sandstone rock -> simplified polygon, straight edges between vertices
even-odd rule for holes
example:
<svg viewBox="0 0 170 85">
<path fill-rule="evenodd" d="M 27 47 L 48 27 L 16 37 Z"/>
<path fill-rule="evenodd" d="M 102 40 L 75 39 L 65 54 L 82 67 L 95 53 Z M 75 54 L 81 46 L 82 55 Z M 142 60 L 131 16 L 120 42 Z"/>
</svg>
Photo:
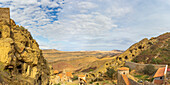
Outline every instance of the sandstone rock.
<svg viewBox="0 0 170 85">
<path fill-rule="evenodd" d="M 49 84 L 50 80 L 49 82 L 50 75 L 52 75 L 50 70 L 52 70 L 47 63 L 47 62 L 42 55 L 42 51 L 39 48 L 39 46 L 37 42 L 32 37 L 29 31 L 23 27 L 15 24 L 15 23 L 11 18 L 10 23 L 6 23 L 6 21 L 4 21 L 0 22 L 0 63 L 2 62 L 4 67 L 3 71 L 8 70 L 9 70 L 9 75 L 8 75 L 10 78 L 4 80 L 4 81 L 8 81 L 7 84 L 18 85 L 40 85 L 45 85 Z M 1 70 L 0 72 L 1 74 Z"/>
<path fill-rule="evenodd" d="M 10 23 L 13 27 L 14 26 L 16 25 L 14 20 L 10 19 Z"/>
<path fill-rule="evenodd" d="M 11 63 L 11 60 L 13 56 L 12 55 L 12 54 L 14 51 L 13 47 L 10 45 L 13 43 L 12 39 L 8 38 L 6 39 L 1 39 L 0 42 L 0 61 L 8 65 L 9 64 Z"/>
<path fill-rule="evenodd" d="M 9 38 L 10 36 L 10 27 L 7 25 L 1 25 L 0 29 L 3 31 L 1 31 L 2 35 L 2 38 Z"/>
<path fill-rule="evenodd" d="M 15 42 L 15 48 L 18 53 L 22 53 L 25 48 L 25 45 L 19 42 Z"/>
</svg>

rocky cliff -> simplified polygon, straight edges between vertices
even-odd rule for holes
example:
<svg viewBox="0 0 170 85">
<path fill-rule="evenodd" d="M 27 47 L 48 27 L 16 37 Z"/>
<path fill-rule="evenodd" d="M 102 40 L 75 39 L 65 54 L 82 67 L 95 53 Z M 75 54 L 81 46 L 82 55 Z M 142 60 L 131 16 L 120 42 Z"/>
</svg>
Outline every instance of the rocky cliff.
<svg viewBox="0 0 170 85">
<path fill-rule="evenodd" d="M 93 78 L 96 79 L 94 78 L 99 77 L 101 76 L 102 78 L 101 74 L 104 74 L 107 70 L 108 68 L 112 68 L 116 70 L 118 70 L 116 69 L 120 67 L 125 65 L 123 64 L 127 61 L 133 61 L 131 60 L 135 61 L 136 59 L 140 61 L 145 61 L 145 60 L 147 61 L 152 60 L 153 57 L 156 56 L 154 57 L 161 55 L 161 53 L 165 52 L 167 52 L 163 54 L 168 55 L 169 55 L 169 44 L 166 43 L 169 43 L 170 37 L 170 33 L 166 33 L 160 36 L 155 38 L 153 37 L 150 39 L 145 38 L 145 39 L 142 40 L 137 43 L 134 44 L 124 52 L 121 55 L 114 57 L 115 58 L 111 61 L 106 63 L 98 69 L 93 72 L 94 73 L 89 73 L 89 78 Z M 154 51 L 156 55 L 152 55 L 152 57 L 148 58 L 150 57 L 143 57 L 146 55 L 141 55 L 145 53 L 150 53 L 146 56 L 149 56 L 149 54 L 152 54 L 152 51 L 148 49 L 152 49 L 157 51 Z M 157 48 L 156 46 L 162 47 L 161 48 L 166 51 L 160 52 L 159 51 L 158 53 Z M 165 58 L 167 59 L 166 64 L 169 63 L 169 59 L 167 55 Z M 163 48 L 166 47 L 167 47 L 167 49 Z"/>
<path fill-rule="evenodd" d="M 170 65 L 170 56 L 169 58 L 170 54 L 170 33 L 167 33 L 163 34 L 159 36 L 154 38 L 155 40 L 156 38 L 156 43 L 154 43 L 151 47 L 146 50 L 143 51 L 138 55 L 134 58 L 133 59 L 132 61 L 138 63 L 145 63 L 150 64 L 148 63 L 153 64 L 164 64 L 168 65 L 166 64 Z"/>
<path fill-rule="evenodd" d="M 48 66 L 47 62 L 42 55 L 42 51 L 39 48 L 39 46 L 37 42 L 32 37 L 29 31 L 23 27 L 21 26 L 16 25 L 14 21 L 10 19 L 10 23 L 8 23 L 5 21 L 0 21 L 0 59 L 1 67 L 0 65 L 1 71 L 0 69 L 0 74 L 2 74 L 0 77 L 0 82 L 3 83 L 15 85 L 15 84 L 18 85 L 28 84 L 33 85 L 45 85 L 49 84 L 50 71 L 50 67 Z"/>
</svg>

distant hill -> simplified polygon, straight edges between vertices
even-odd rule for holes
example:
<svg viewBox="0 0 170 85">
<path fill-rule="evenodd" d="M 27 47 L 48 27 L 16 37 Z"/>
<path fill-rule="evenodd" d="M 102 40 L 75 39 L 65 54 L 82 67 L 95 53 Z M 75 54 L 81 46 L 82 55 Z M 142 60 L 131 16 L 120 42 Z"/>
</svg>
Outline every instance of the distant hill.
<svg viewBox="0 0 170 85">
<path fill-rule="evenodd" d="M 44 49 L 43 51 L 42 49 L 43 55 L 48 62 L 53 62 L 61 60 L 68 60 L 66 61 L 71 60 L 82 58 L 85 57 L 93 57 L 101 59 L 101 58 L 108 57 L 108 56 L 111 57 L 116 56 L 114 55 L 119 54 L 123 52 L 118 50 L 108 51 L 61 51 L 53 49 Z"/>
<path fill-rule="evenodd" d="M 131 61 L 133 61 L 139 63 L 145 63 L 160 64 L 166 64 L 170 65 L 170 33 L 167 33 L 163 34 L 159 36 L 154 38 L 155 40 L 156 38 L 156 43 L 152 43 L 154 44 L 149 48 L 143 51 L 137 56 Z"/>
<path fill-rule="evenodd" d="M 60 51 L 53 49 L 44 49 L 46 50 L 42 50 L 43 54 L 43 55 L 48 62 L 53 66 L 54 70 L 63 71 L 63 69 L 66 69 L 73 72 L 89 72 L 90 70 L 94 70 L 101 66 L 102 65 L 106 62 L 111 61 L 113 60 L 113 56 L 118 55 L 119 55 L 123 52 L 118 50 L 108 51 Z"/>
</svg>

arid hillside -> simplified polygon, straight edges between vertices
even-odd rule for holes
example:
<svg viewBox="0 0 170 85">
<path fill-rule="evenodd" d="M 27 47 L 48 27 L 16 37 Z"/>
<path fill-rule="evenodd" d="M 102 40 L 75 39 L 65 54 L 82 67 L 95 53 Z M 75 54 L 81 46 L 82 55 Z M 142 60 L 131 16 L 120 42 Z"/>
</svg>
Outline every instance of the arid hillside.
<svg viewBox="0 0 170 85">
<path fill-rule="evenodd" d="M 159 36 L 154 38 L 154 37 L 152 38 L 156 39 L 156 43 L 153 43 L 153 44 L 149 49 L 142 51 L 139 55 L 135 57 L 132 61 L 139 63 L 145 63 L 160 64 L 166 64 L 170 65 L 170 33 L 166 33 L 164 34 L 163 34 Z"/>
<path fill-rule="evenodd" d="M 43 55 L 48 62 L 53 66 L 54 70 L 63 71 L 63 69 L 64 69 L 74 72 L 88 72 L 96 69 L 105 63 L 105 62 L 113 60 L 113 56 L 121 54 L 123 51 L 116 50 L 110 51 L 60 51 L 53 49 L 49 49 L 47 50 L 43 50 Z"/>
<path fill-rule="evenodd" d="M 165 33 L 157 37 L 154 37 L 150 39 L 145 38 L 129 47 L 128 49 L 121 54 L 117 56 L 114 57 L 112 61 L 107 62 L 100 67 L 94 71 L 88 76 L 91 78 L 95 78 L 101 74 L 101 73 L 104 74 L 107 70 L 107 68 L 114 68 L 112 69 L 116 70 L 120 67 L 124 66 L 125 62 L 133 61 L 139 63 L 153 63 L 164 64 L 168 64 L 169 66 L 170 62 L 169 57 L 170 50 L 169 52 L 169 47 L 170 33 L 168 32 L 166 33 Z"/>
</svg>

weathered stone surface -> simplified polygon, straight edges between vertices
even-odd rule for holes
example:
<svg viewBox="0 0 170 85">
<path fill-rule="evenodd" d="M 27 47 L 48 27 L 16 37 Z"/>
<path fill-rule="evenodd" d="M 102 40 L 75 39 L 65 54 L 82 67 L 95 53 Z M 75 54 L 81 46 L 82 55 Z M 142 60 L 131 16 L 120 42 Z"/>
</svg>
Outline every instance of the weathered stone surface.
<svg viewBox="0 0 170 85">
<path fill-rule="evenodd" d="M 27 85 L 25 84 L 36 85 L 46 85 L 50 82 L 49 79 L 51 74 L 50 72 L 51 68 L 48 66 L 47 62 L 42 55 L 42 51 L 39 48 L 39 46 L 37 42 L 32 37 L 29 31 L 23 27 L 21 26 L 16 25 L 14 21 L 11 18 L 10 23 L 6 23 L 5 19 L 2 19 L 4 20 L 0 22 L 0 62 L 2 62 L 5 68 L 2 70 L 9 70 L 9 75 L 12 78 L 6 79 L 8 82 L 8 84 L 14 84 L 18 85 L 22 84 Z"/>
<path fill-rule="evenodd" d="M 1 25 L 0 30 L 1 28 L 2 38 L 9 38 L 10 36 L 10 27 L 7 25 Z"/>
<path fill-rule="evenodd" d="M 0 16 L 1 14 L 0 19 L 0 23 L 1 21 L 5 21 L 9 23 L 10 23 L 10 12 L 9 8 L 0 8 Z"/>
<path fill-rule="evenodd" d="M 25 48 L 25 45 L 19 42 L 15 42 L 15 48 L 18 53 L 22 53 Z"/>
<path fill-rule="evenodd" d="M 10 19 L 10 22 L 11 26 L 15 26 L 16 25 L 14 20 Z"/>
<path fill-rule="evenodd" d="M 5 39 L 0 39 L 0 61 L 8 65 L 9 64 L 11 63 L 11 60 L 13 56 L 12 57 L 12 53 L 14 52 L 13 46 L 10 45 L 14 42 L 13 41 L 11 38 L 7 38 Z"/>
</svg>

